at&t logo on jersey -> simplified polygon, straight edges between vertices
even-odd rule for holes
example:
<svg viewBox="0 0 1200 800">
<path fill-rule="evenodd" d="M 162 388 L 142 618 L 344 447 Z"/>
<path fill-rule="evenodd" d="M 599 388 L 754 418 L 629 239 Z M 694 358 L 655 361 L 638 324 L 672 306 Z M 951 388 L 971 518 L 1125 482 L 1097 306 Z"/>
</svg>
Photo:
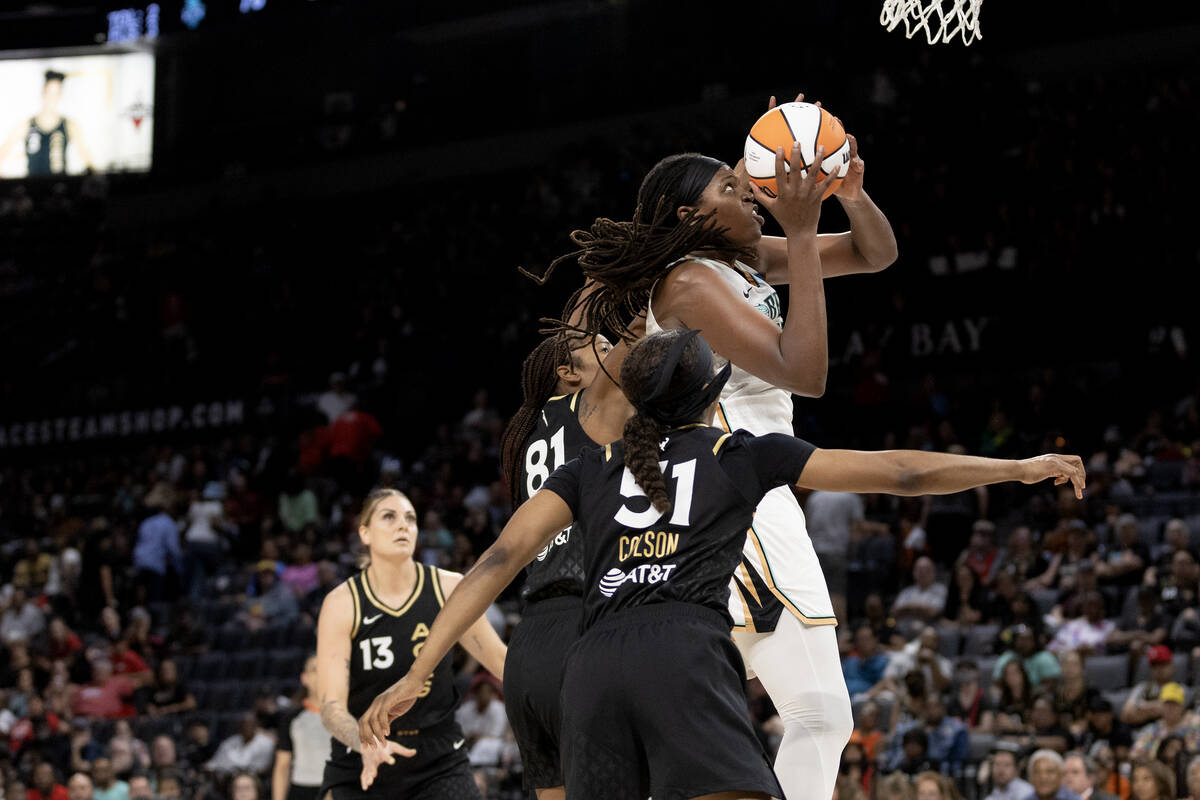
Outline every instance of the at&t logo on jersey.
<svg viewBox="0 0 1200 800">
<path fill-rule="evenodd" d="M 599 582 L 599 590 L 605 596 L 610 598 L 626 583 L 649 584 L 655 584 L 669 580 L 670 575 L 676 568 L 676 564 L 661 565 L 657 564 L 645 564 L 632 568 L 628 573 L 616 568 L 610 569 Z"/>
<path fill-rule="evenodd" d="M 536 556 L 536 560 L 543 561 L 547 558 L 551 550 L 556 546 L 561 546 L 566 544 L 569 540 L 572 528 L 569 526 L 554 537 L 554 539 Z"/>
</svg>

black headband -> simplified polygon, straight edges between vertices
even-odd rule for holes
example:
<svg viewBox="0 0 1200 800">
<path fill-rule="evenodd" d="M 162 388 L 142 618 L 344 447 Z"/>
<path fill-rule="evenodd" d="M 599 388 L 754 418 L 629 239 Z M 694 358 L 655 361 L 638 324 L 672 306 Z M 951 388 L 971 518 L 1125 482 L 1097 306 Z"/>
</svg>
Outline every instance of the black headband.
<svg viewBox="0 0 1200 800">
<path fill-rule="evenodd" d="M 673 427 L 695 422 L 701 412 L 718 398 L 731 373 L 731 364 L 727 363 L 715 376 L 712 370 L 712 351 L 698 330 L 689 330 L 678 337 L 657 367 L 651 379 L 649 391 L 635 403 L 638 412 L 663 424 Z M 672 390 L 671 383 L 686 346 L 694 339 L 698 340 L 698 356 L 689 374 L 680 381 L 680 385 Z"/>
</svg>

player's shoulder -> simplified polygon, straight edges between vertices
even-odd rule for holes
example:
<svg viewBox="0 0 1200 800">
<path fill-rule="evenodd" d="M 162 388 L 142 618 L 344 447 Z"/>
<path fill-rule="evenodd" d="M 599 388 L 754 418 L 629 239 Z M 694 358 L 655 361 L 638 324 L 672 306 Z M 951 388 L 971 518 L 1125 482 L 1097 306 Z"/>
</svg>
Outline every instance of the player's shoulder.
<svg viewBox="0 0 1200 800">
<path fill-rule="evenodd" d="M 322 602 L 320 616 L 324 618 L 328 614 L 349 619 L 353 616 L 354 597 L 353 596 L 354 590 L 352 583 L 354 576 L 352 575 L 338 584 L 326 594 Z"/>
</svg>

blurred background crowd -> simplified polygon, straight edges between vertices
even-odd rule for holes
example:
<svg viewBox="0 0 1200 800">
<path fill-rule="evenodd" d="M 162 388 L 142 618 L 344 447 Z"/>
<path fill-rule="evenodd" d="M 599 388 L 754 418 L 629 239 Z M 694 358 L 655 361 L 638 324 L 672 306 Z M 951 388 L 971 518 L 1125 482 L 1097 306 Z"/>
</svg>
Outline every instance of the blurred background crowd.
<svg viewBox="0 0 1200 800">
<path fill-rule="evenodd" d="M 840 64 L 819 48 L 790 55 L 784 87 L 730 69 L 736 54 L 698 66 L 670 99 L 644 80 L 688 59 L 703 22 L 633 2 L 582 4 L 540 23 L 519 14 L 425 24 L 403 81 L 356 84 L 355 63 L 292 90 L 313 102 L 302 115 L 268 103 L 202 128 L 220 101 L 203 94 L 161 102 L 165 173 L 9 183 L 0 187 L 0 763 L 4 800 L 267 797 L 319 780 L 307 755 L 329 746 L 307 694 L 321 598 L 355 568 L 355 513 L 372 485 L 406 491 L 420 514 L 419 561 L 465 571 L 513 512 L 498 467 L 498 436 L 518 401 L 519 364 L 579 278 L 567 268 L 541 289 L 516 272 L 518 264 L 536 270 L 570 247 L 565 234 L 601 215 L 628 218 L 639 178 L 664 154 L 696 149 L 733 162 L 767 95 L 803 88 L 835 110 L 860 141 L 868 189 L 895 226 L 902 257 L 884 273 L 829 282 L 830 374 L 825 398 L 796 400 L 796 433 L 824 447 L 936 449 L 1011 458 L 1051 451 L 1080 453 L 1090 472 L 1084 501 L 1049 486 L 1001 486 L 944 497 L 906 499 L 814 493 L 800 497 L 839 612 L 844 671 L 857 725 L 843 758 L 839 800 L 1199 799 L 1200 565 L 1200 373 L 1192 356 L 1195 296 L 1170 289 L 1199 258 L 1187 203 L 1162 200 L 1196 171 L 1197 64 L 1171 58 L 1179 28 L 1114 41 L 1093 23 L 1059 42 L 1041 32 L 1020 51 L 1002 29 L 969 52 L 920 48 L 882 34 L 875 55 Z M 521 768 L 495 684 L 461 653 L 456 662 L 476 777 L 491 797 L 520 797 Z M 458 98 L 481 93 L 435 49 L 495 37 L 475 68 L 530 82 L 506 117 L 501 92 L 478 98 L 503 133 L 543 143 L 533 149 L 450 124 L 473 118 Z M 511 54 L 562 50 L 565 25 L 610 105 L 569 102 L 588 82 Z M 186 97 L 211 49 L 179 50 L 163 84 Z M 747 707 L 769 751 L 783 732 L 767 695 L 751 681 Z M 520 620 L 514 585 L 488 613 L 502 637 Z M 828 9 L 822 21 L 849 41 L 873 21 Z M 469 152 L 442 175 L 420 164 L 443 164 L 447 140 Z M 289 47 L 261 28 L 216 40 L 264 37 L 264 55 Z M 677 36 L 647 49 L 635 43 L 669 23 Z M 1152 22 L 1116 0 L 1102 5 L 1114 18 Z M 280 79 L 248 69 L 245 97 Z M 829 200 L 822 230 L 839 230 L 845 219 Z M 332 36 L 364 32 L 344 19 Z M 355 57 L 386 51 L 386 36 Z"/>
</svg>

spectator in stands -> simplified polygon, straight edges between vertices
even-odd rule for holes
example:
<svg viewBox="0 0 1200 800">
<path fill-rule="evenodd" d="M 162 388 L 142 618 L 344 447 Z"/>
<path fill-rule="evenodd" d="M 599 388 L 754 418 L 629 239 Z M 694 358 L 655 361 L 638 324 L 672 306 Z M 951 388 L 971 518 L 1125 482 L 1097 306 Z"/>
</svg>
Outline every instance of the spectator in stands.
<svg viewBox="0 0 1200 800">
<path fill-rule="evenodd" d="M 76 688 L 72 696 L 72 711 L 74 715 L 92 718 L 114 719 L 134 716 L 136 712 L 131 702 L 133 693 L 139 684 L 140 678 L 114 675 L 112 663 L 106 658 L 100 657 L 91 662 L 92 677 L 89 683 Z"/>
<path fill-rule="evenodd" d="M 1097 571 L 1097 576 L 1102 585 L 1126 589 L 1136 586 L 1141 582 L 1143 572 L 1151 563 L 1149 549 L 1141 542 L 1139 522 L 1132 514 L 1123 514 L 1117 518 L 1115 525 L 1115 540 L 1111 546 L 1101 551 Z"/>
<path fill-rule="evenodd" d="M 155 777 L 155 784 L 159 789 L 163 776 L 176 774 L 181 766 L 177 756 L 177 749 L 171 736 L 163 734 L 157 736 L 152 740 L 150 749 L 152 770 Z"/>
<path fill-rule="evenodd" d="M 173 569 L 177 575 L 184 575 L 178 525 L 168 512 L 171 502 L 166 492 L 157 493 L 148 493 L 145 501 L 152 513 L 139 525 L 136 545 L 133 551 L 133 563 L 138 575 L 139 584 L 145 588 L 147 602 L 161 602 L 165 597 L 166 582 L 169 570 Z"/>
<path fill-rule="evenodd" d="M 1127 754 L 1132 745 L 1132 732 L 1128 726 L 1115 718 L 1113 704 L 1106 698 L 1096 694 L 1089 701 L 1085 727 L 1077 737 L 1077 744 L 1087 752 L 1091 752 L 1098 745 L 1107 746 L 1116 751 Z"/>
<path fill-rule="evenodd" d="M 898 632 L 895 619 L 888 615 L 886 606 L 881 595 L 877 592 L 872 592 L 865 597 L 863 611 L 867 624 L 871 626 L 881 647 L 887 652 L 901 648 L 905 643 L 903 636 Z"/>
<path fill-rule="evenodd" d="M 879 746 L 885 737 L 884 731 L 880 729 L 880 712 L 879 705 L 873 700 L 863 704 L 858 714 L 858 721 L 852 733 L 849 741 L 860 746 L 868 762 L 874 764 L 879 756 L 883 755 L 883 749 Z"/>
<path fill-rule="evenodd" d="M 1072 751 L 1065 756 L 1063 770 L 1063 787 L 1079 796 L 1081 800 L 1119 800 L 1115 796 L 1095 788 L 1096 772 L 1096 764 L 1093 758 L 1079 751 Z"/>
<path fill-rule="evenodd" d="M 368 463 L 373 445 L 383 435 L 383 429 L 375 417 L 365 411 L 353 407 L 340 415 L 331 425 L 329 451 L 329 469 L 340 487 L 356 494 L 364 492 L 367 483 L 374 477 L 374 473 L 369 474 Z"/>
<path fill-rule="evenodd" d="M 1185 702 L 1185 690 L 1180 684 L 1172 682 L 1163 685 L 1158 699 L 1162 709 L 1160 718 L 1146 725 L 1137 731 L 1131 753 L 1134 758 L 1150 758 L 1155 756 L 1158 747 L 1167 736 L 1176 735 L 1183 737 L 1189 752 L 1200 750 L 1200 720 L 1195 713 L 1187 710 Z"/>
<path fill-rule="evenodd" d="M 133 681 L 138 685 L 147 685 L 154 680 L 149 665 L 137 652 L 130 648 L 128 640 L 123 637 L 114 642 L 111 648 L 109 658 L 113 668 L 113 674 L 126 677 Z"/>
<path fill-rule="evenodd" d="M 1050 696 L 1043 694 L 1035 697 L 1029 717 L 1031 732 L 1028 744 L 1033 747 L 1052 750 L 1063 753 L 1070 749 L 1073 744 L 1073 737 L 1070 732 L 1062 723 L 1055 710 L 1054 703 Z"/>
<path fill-rule="evenodd" d="M 878 784 L 878 800 L 916 800 L 916 794 L 911 779 L 905 774 L 897 772 L 883 778 Z"/>
<path fill-rule="evenodd" d="M 354 407 L 357 397 L 346 389 L 346 377 L 344 373 L 336 372 L 329 377 L 329 389 L 320 395 L 317 400 L 316 406 L 325 416 L 329 424 L 333 424 L 340 416 Z"/>
<path fill-rule="evenodd" d="M 1033 793 L 1025 800 L 1079 800 L 1077 795 L 1062 786 L 1063 764 L 1062 756 L 1058 752 L 1048 749 L 1039 749 L 1030 756 L 1028 771 L 1030 783 L 1033 787 Z"/>
<path fill-rule="evenodd" d="M 324 728 L 316 701 L 316 655 L 308 656 L 300 678 L 305 697 L 297 708 L 284 716 L 278 730 L 272 781 L 272 797 L 276 800 L 316 800 L 323 778 L 324 765 L 329 755 L 330 735 Z"/>
<path fill-rule="evenodd" d="M 1055 605 L 1048 617 L 1055 625 L 1062 626 L 1068 621 L 1084 616 L 1083 601 L 1089 594 L 1095 593 L 1100 594 L 1104 617 L 1109 616 L 1104 595 L 1099 592 L 1099 585 L 1096 575 L 1096 563 L 1090 559 L 1079 562 L 1075 573 L 1075 577 L 1071 590 L 1058 593 Z"/>
<path fill-rule="evenodd" d="M 36 537 L 26 537 L 22 543 L 22 557 L 13 566 L 11 581 L 13 587 L 29 590 L 35 595 L 39 593 L 48 581 L 53 562 L 53 557 L 49 552 L 43 552 Z"/>
<path fill-rule="evenodd" d="M 889 656 L 880 650 L 879 643 L 871 626 L 864 623 L 855 632 L 855 653 L 843 661 L 843 672 L 851 698 L 863 695 L 873 698 L 889 686 L 884 678 Z"/>
<path fill-rule="evenodd" d="M 232 777 L 229 786 L 228 800 L 261 800 L 260 780 L 253 774 L 246 772 L 239 772 Z"/>
<path fill-rule="evenodd" d="M 0 642 L 7 643 L 18 641 L 30 642 L 42 632 L 46 625 L 45 614 L 29 596 L 24 588 L 14 586 L 12 593 L 4 607 L 3 613 L 0 617 Z"/>
<path fill-rule="evenodd" d="M 128 720 L 122 719 L 116 721 L 113 734 L 108 743 L 109 755 L 112 761 L 114 772 L 118 775 L 123 775 L 135 769 L 145 769 L 151 766 L 152 760 L 149 749 L 143 741 L 134 737 Z"/>
<path fill-rule="evenodd" d="M 239 732 L 221 742 L 214 757 L 206 764 L 205 768 L 220 775 L 233 773 L 239 770 L 250 770 L 256 773 L 263 773 L 272 766 L 275 743 L 272 737 L 263 732 L 259 726 L 257 714 L 249 711 L 241 719 Z"/>
<path fill-rule="evenodd" d="M 67 792 L 68 800 L 94 800 L 94 789 L 92 780 L 89 776 L 81 772 L 76 772 L 69 779 L 67 785 Z"/>
<path fill-rule="evenodd" d="M 1082 616 L 1072 620 L 1059 629 L 1046 649 L 1056 653 L 1067 651 L 1104 652 L 1109 637 L 1116 629 L 1116 622 L 1105 618 L 1106 611 L 1103 598 L 1098 591 L 1089 591 L 1081 598 Z"/>
<path fill-rule="evenodd" d="M 1102 743 L 1097 743 L 1089 752 L 1096 764 L 1096 776 L 1093 782 L 1097 790 L 1126 800 L 1130 797 L 1131 789 L 1129 779 L 1121 775 L 1117 768 L 1118 758 L 1113 749 Z M 1126 759 L 1122 759 L 1119 763 L 1128 763 Z"/>
<path fill-rule="evenodd" d="M 910 776 L 936 768 L 928 755 L 928 735 L 923 728 L 918 726 L 909 728 L 902 733 L 898 734 L 899 747 L 888 757 L 887 766 L 887 771 L 898 771 Z"/>
<path fill-rule="evenodd" d="M 184 564 L 183 585 L 188 597 L 194 602 L 204 596 L 206 580 L 215 573 L 225 549 L 225 532 L 229 524 L 225 517 L 224 504 L 226 493 L 224 484 L 219 481 L 209 481 L 198 496 L 194 495 L 187 513 L 187 528 L 184 536 L 186 549 Z"/>
<path fill-rule="evenodd" d="M 1157 720 L 1163 714 L 1163 707 L 1160 699 L 1162 688 L 1174 680 L 1173 652 L 1166 645 L 1156 645 L 1147 651 L 1146 658 L 1150 668 L 1150 678 L 1133 687 L 1121 711 L 1121 721 L 1131 726 L 1138 727 Z"/>
<path fill-rule="evenodd" d="M 915 563 L 913 569 L 914 583 L 901 591 L 892 605 L 892 613 L 898 620 L 907 619 L 915 619 L 927 622 L 934 620 L 941 616 L 946 603 L 947 587 L 936 581 L 936 568 L 932 559 L 922 556 Z"/>
<path fill-rule="evenodd" d="M 859 495 L 850 493 L 813 491 L 804 504 L 806 526 L 825 575 L 835 613 L 842 617 L 846 616 L 846 595 L 848 571 L 848 556 L 850 543 L 861 536 L 861 523 L 865 520 L 863 502 Z"/>
<path fill-rule="evenodd" d="M 83 645 L 79 636 L 67 626 L 62 617 L 56 616 L 49 621 L 47 641 L 45 647 L 45 654 L 51 661 L 62 659 L 71 660 L 75 654 L 83 649 Z"/>
<path fill-rule="evenodd" d="M 953 688 L 947 710 L 948 715 L 962 720 L 970 732 L 988 733 L 992 731 L 995 721 L 991 698 L 981 684 L 978 665 L 972 660 L 962 660 L 955 666 Z"/>
<path fill-rule="evenodd" d="M 1033 786 L 1018 775 L 1016 750 L 1012 748 L 998 746 L 992 751 L 990 766 L 992 785 L 992 790 L 983 800 L 1024 800 L 1033 794 Z"/>
<path fill-rule="evenodd" d="M 184 783 L 182 778 L 177 770 L 169 770 L 161 773 L 157 783 L 157 797 L 163 800 L 170 798 L 183 798 L 184 794 L 183 789 Z"/>
<path fill-rule="evenodd" d="M 1187 549 L 1173 554 L 1169 573 L 1159 576 L 1157 586 L 1161 603 L 1166 614 L 1170 617 L 1179 617 L 1190 609 L 1194 615 L 1197 602 L 1197 565 L 1194 557 Z"/>
<path fill-rule="evenodd" d="M 1001 655 L 994 666 L 994 677 L 999 679 L 1005 667 L 1010 661 L 1019 660 L 1028 676 L 1034 690 L 1040 690 L 1045 683 L 1047 688 L 1051 688 L 1061 675 L 1061 670 L 1057 659 L 1050 653 L 1044 650 L 1038 649 L 1038 642 L 1033 631 L 1025 626 L 1019 625 L 1013 629 L 1013 647 Z"/>
<path fill-rule="evenodd" d="M 1032 707 L 1033 697 L 1033 686 L 1020 660 L 1014 659 L 1006 663 L 992 689 L 993 701 L 996 711 L 996 730 L 1001 735 L 1011 735 L 1022 734 L 1028 731 L 1027 719 Z"/>
<path fill-rule="evenodd" d="M 960 561 L 953 569 L 951 582 L 948 589 L 946 602 L 942 615 L 945 621 L 950 624 L 956 624 L 965 630 L 983 621 L 983 613 L 987 605 L 988 594 L 975 570 L 965 562 Z"/>
<path fill-rule="evenodd" d="M 480 672 L 474 680 L 467 699 L 455 714 L 467 740 L 471 764 L 476 767 L 495 766 L 499 764 L 504 739 L 508 725 L 503 703 L 500 699 L 495 679 L 487 673 Z"/>
<path fill-rule="evenodd" d="M 181 754 L 185 762 L 192 765 L 203 764 L 210 760 L 215 753 L 217 744 L 213 742 L 208 724 L 200 717 L 189 722 L 186 728 L 184 740 L 181 747 Z"/>
<path fill-rule="evenodd" d="M 180 679 L 176 663 L 168 658 L 160 662 L 147 711 L 152 716 L 185 712 L 197 708 L 195 699 Z"/>
<path fill-rule="evenodd" d="M 107 758 L 102 757 L 95 759 L 92 763 L 92 779 L 94 783 L 94 800 L 129 800 L 129 785 L 124 781 L 118 780 L 114 773 L 111 760 Z"/>
<path fill-rule="evenodd" d="M 1177 769 L 1183 766 L 1186 753 L 1186 743 L 1181 735 L 1173 734 L 1163 739 L 1159 745 L 1155 754 L 1155 760 L 1166 766 L 1175 774 L 1179 774 Z"/>
<path fill-rule="evenodd" d="M 961 721 L 946 715 L 946 705 L 939 693 L 931 693 L 926 700 L 924 725 L 928 736 L 928 755 L 942 773 L 956 776 L 960 775 L 968 753 L 968 735 L 966 727 Z"/>
<path fill-rule="evenodd" d="M 1175 552 L 1190 551 L 1190 532 L 1184 519 L 1174 518 L 1168 521 L 1164 527 L 1163 537 L 1164 541 L 1153 548 L 1151 552 L 1153 563 L 1148 568 L 1144 577 L 1144 582 L 1152 585 L 1157 582 L 1158 573 L 1164 573 L 1170 570 Z"/>
<path fill-rule="evenodd" d="M 153 800 L 154 795 L 152 786 L 149 777 L 144 774 L 136 774 L 130 777 L 129 786 L 129 796 L 130 800 Z"/>
<path fill-rule="evenodd" d="M 1166 766 L 1156 761 L 1139 761 L 1134 764 L 1131 776 L 1131 800 L 1175 800 L 1176 796 L 1175 776 Z"/>
<path fill-rule="evenodd" d="M 33 769 L 33 785 L 28 791 L 27 796 L 28 800 L 70 800 L 66 787 L 58 783 L 53 765 L 48 761 L 42 761 Z"/>
<path fill-rule="evenodd" d="M 1014 529 L 1008 538 L 1006 557 L 1003 570 L 1013 575 L 1018 588 L 1024 591 L 1030 591 L 1036 588 L 1046 588 L 1050 585 L 1048 579 L 1044 581 L 1043 578 L 1048 575 L 1049 563 L 1044 556 L 1034 545 L 1033 536 L 1029 527 L 1023 525 Z"/>
<path fill-rule="evenodd" d="M 1192 758 L 1187 767 L 1186 773 L 1186 777 L 1188 796 L 1188 800 L 1200 800 L 1200 754 Z"/>
<path fill-rule="evenodd" d="M 1125 611 L 1117 622 L 1117 628 L 1108 638 L 1108 645 L 1110 649 L 1118 650 L 1129 649 L 1131 667 L 1135 667 L 1137 663 L 1144 655 L 1149 647 L 1165 644 L 1168 633 L 1168 621 L 1163 613 L 1158 601 L 1159 594 L 1153 586 L 1142 585 L 1136 589 L 1136 603 Z"/>
<path fill-rule="evenodd" d="M 339 581 L 339 577 L 336 564 L 328 560 L 323 560 L 317 563 L 317 585 L 308 592 L 300 602 L 300 610 L 314 621 L 318 618 L 321 605 L 326 594 L 336 586 Z"/>
<path fill-rule="evenodd" d="M 860 526 L 866 535 L 850 543 L 847 555 L 847 566 L 848 584 L 856 586 L 886 587 L 892 584 L 897 557 L 896 541 L 888 524 L 865 521 Z M 859 601 L 860 595 L 852 592 L 848 598 L 848 610 L 853 618 L 865 613 L 870 620 L 871 615 Z M 885 608 L 881 606 L 878 616 L 883 619 L 887 616 Z M 881 638 L 881 643 L 886 647 L 891 648 L 888 638 Z"/>
<path fill-rule="evenodd" d="M 899 652 L 890 655 L 885 673 L 894 689 L 896 683 L 911 671 L 916 670 L 923 674 L 926 686 L 933 691 L 942 692 L 949 690 L 953 671 L 952 664 L 949 659 L 939 654 L 940 636 L 936 628 L 927 625 L 917 638 L 903 647 Z"/>
<path fill-rule="evenodd" d="M 293 533 L 300 533 L 308 524 L 319 523 L 320 519 L 318 501 L 314 492 L 306 486 L 303 476 L 295 469 L 288 474 L 283 490 L 279 496 L 277 513 L 280 521 L 285 529 Z"/>
<path fill-rule="evenodd" d="M 275 560 L 263 559 L 256 564 L 256 582 L 257 594 L 246 599 L 247 606 L 242 618 L 244 624 L 251 630 L 257 630 L 267 625 L 286 626 L 297 619 L 299 615 L 299 607 L 295 596 L 287 586 L 278 580 Z"/>
<path fill-rule="evenodd" d="M 991 584 L 1000 568 L 1000 564 L 1005 560 L 995 542 L 996 525 L 987 519 L 979 519 L 972 525 L 971 534 L 968 546 L 957 559 L 956 565 L 966 565 L 974 572 L 980 584 L 987 586 Z"/>
<path fill-rule="evenodd" d="M 1045 625 L 1044 618 L 1034 598 L 1030 593 L 1021 591 L 1014 594 L 1010 601 L 1008 608 L 1002 610 L 998 620 L 1003 627 L 998 634 L 995 647 L 1000 653 L 1013 647 L 1019 627 L 1024 626 L 1033 632 L 1035 641 L 1042 641 Z"/>
<path fill-rule="evenodd" d="M 312 548 L 307 542 L 299 541 L 292 547 L 290 563 L 282 572 L 280 579 L 293 593 L 298 598 L 302 598 L 319 585 L 318 566 L 312 560 Z"/>
</svg>

